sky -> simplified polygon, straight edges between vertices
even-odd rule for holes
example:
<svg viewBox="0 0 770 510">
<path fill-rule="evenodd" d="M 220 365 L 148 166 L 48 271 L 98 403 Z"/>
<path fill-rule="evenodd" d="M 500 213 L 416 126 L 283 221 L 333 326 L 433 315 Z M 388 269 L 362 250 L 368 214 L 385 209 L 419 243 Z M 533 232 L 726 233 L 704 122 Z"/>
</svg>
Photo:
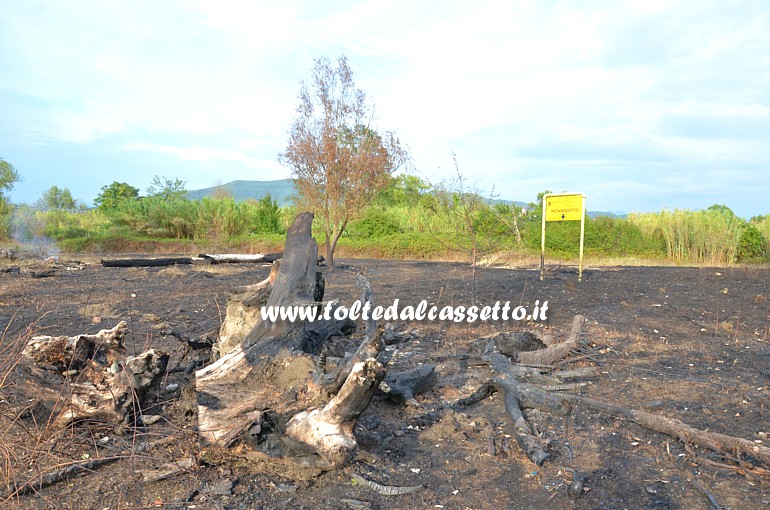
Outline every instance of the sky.
<svg viewBox="0 0 770 510">
<path fill-rule="evenodd" d="M 189 190 L 237 180 L 275 180 L 292 175 L 276 156 L 285 149 L 302 81 L 310 81 L 314 58 L 346 56 L 357 84 L 375 107 L 375 129 L 394 132 L 410 149 L 414 173 L 434 183 L 451 178 L 458 169 L 482 194 L 529 202 L 544 190 L 586 193 L 588 209 L 619 213 L 701 208 L 724 203 L 744 219 L 770 211 L 770 2 L 709 0 L 559 1 L 540 0 L 408 1 L 369 0 L 324 2 L 296 1 L 94 0 L 0 1 L 0 157 L 11 163 L 25 179 L 8 194 L 15 203 L 33 203 L 51 186 L 65 187 L 89 206 L 102 187 L 118 180 L 145 191 L 155 175 L 184 180 Z"/>
</svg>

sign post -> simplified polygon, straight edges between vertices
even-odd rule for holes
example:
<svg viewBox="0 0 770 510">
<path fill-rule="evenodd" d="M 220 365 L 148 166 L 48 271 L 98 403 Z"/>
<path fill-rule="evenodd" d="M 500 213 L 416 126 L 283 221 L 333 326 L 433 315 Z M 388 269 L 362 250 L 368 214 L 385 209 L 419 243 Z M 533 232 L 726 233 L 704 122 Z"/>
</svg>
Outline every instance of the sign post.
<svg viewBox="0 0 770 510">
<path fill-rule="evenodd" d="M 546 222 L 553 221 L 580 221 L 579 276 L 578 281 L 582 282 L 582 265 L 584 240 L 585 206 L 586 195 L 582 193 L 553 193 L 543 195 L 542 227 L 541 236 L 541 248 L 540 281 L 544 279 L 545 266 L 544 263 Z"/>
</svg>

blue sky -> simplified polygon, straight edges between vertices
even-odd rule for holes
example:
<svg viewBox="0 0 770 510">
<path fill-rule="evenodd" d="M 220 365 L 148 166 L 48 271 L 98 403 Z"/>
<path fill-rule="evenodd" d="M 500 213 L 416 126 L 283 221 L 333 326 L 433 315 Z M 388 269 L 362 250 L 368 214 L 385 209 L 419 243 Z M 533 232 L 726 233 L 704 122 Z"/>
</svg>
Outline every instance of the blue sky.
<svg viewBox="0 0 770 510">
<path fill-rule="evenodd" d="M 291 176 L 276 158 L 286 145 L 301 80 L 309 79 L 314 57 L 347 55 L 357 82 L 376 106 L 376 128 L 395 132 L 410 148 L 417 172 L 434 182 L 453 174 L 452 152 L 461 170 L 480 189 L 507 199 L 530 201 L 542 190 L 586 192 L 588 209 L 623 212 L 684 208 L 699 209 L 720 202 L 746 218 L 770 211 L 770 2 L 746 1 L 454 1 L 261 2 L 257 1 L 28 1 L 0 0 L 0 156 L 13 164 L 25 179 L 10 194 L 12 201 L 32 203 L 51 185 L 68 188 L 89 206 L 102 186 L 118 180 L 145 190 L 155 175 L 183 179 L 190 190 L 238 179 L 273 180 Z"/>
</svg>

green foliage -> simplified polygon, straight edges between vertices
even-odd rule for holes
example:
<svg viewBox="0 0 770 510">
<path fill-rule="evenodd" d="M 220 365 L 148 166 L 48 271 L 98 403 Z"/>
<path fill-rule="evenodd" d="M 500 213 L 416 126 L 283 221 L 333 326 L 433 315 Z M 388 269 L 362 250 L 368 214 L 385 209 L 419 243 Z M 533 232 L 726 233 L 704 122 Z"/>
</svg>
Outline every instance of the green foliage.
<svg viewBox="0 0 770 510">
<path fill-rule="evenodd" d="M 177 178 L 172 179 L 155 175 L 150 185 L 146 190 L 148 197 L 158 197 L 164 200 L 178 200 L 183 199 L 187 192 L 185 182 Z"/>
<path fill-rule="evenodd" d="M 584 247 L 587 254 L 623 257 L 640 256 L 645 257 L 658 258 L 663 256 L 663 246 L 659 240 L 645 236 L 640 228 L 629 221 L 606 217 L 599 217 L 594 219 L 586 219 Z"/>
<path fill-rule="evenodd" d="M 50 238 L 58 242 L 72 238 L 100 235 L 108 230 L 110 224 L 106 217 L 97 211 L 78 211 L 59 209 L 41 210 L 25 205 L 21 205 L 14 208 L 11 224 L 14 237 L 18 242 L 27 243 L 37 238 Z"/>
<path fill-rule="evenodd" d="M 760 229 L 752 223 L 746 223 L 743 227 L 741 234 L 737 253 L 736 257 L 737 261 L 743 261 L 755 259 L 760 259 L 768 255 L 768 242 Z"/>
<path fill-rule="evenodd" d="M 12 229 L 12 217 L 14 208 L 4 200 L 0 197 L 0 239 L 7 239 L 11 237 Z"/>
<path fill-rule="evenodd" d="M 770 214 L 753 217 L 750 221 L 750 225 L 757 229 L 762 236 L 764 243 L 763 242 L 765 258 L 770 258 Z"/>
<path fill-rule="evenodd" d="M 355 221 L 351 222 L 347 229 L 348 235 L 353 238 L 364 239 L 377 239 L 395 234 L 401 233 L 402 229 L 398 215 L 388 209 L 377 207 L 371 207 L 366 209 L 361 218 Z"/>
<path fill-rule="evenodd" d="M 21 176 L 15 168 L 11 164 L 1 157 L 0 158 L 0 201 L 6 201 L 5 193 L 13 189 L 14 185 L 22 180 Z"/>
<path fill-rule="evenodd" d="M 159 195 L 123 201 L 111 215 L 115 225 L 148 237 L 198 240 L 207 239 L 221 240 L 250 233 L 276 233 L 284 231 L 280 210 L 269 195 L 258 201 L 237 202 L 232 198 L 218 198 L 206 197 L 200 200 L 173 199 L 168 200 Z"/>
<path fill-rule="evenodd" d="M 509 210 L 499 207 L 491 207 L 485 203 L 482 203 L 471 219 L 474 230 L 481 235 L 497 237 L 501 237 L 511 235 L 510 226 L 502 219 L 506 217 Z"/>
<path fill-rule="evenodd" d="M 427 232 L 405 232 L 398 234 L 393 234 L 375 238 L 342 237 L 339 245 L 349 256 L 364 257 L 378 257 L 398 260 L 403 259 L 430 259 L 445 256 L 447 252 L 446 246 L 451 240 L 451 236 L 447 234 L 435 234 Z"/>
<path fill-rule="evenodd" d="M 405 206 L 410 207 L 414 207 L 420 204 L 431 188 L 428 183 L 416 176 L 404 173 L 391 178 L 390 184 L 383 190 L 379 193 L 373 202 L 373 205 L 384 207 Z"/>
<path fill-rule="evenodd" d="M 76 202 L 68 188 L 59 188 L 58 186 L 54 185 L 44 192 L 37 203 L 38 207 L 46 209 L 76 209 Z"/>
<path fill-rule="evenodd" d="M 737 261 L 740 241 L 745 223 L 727 208 L 720 206 L 713 206 L 709 209 L 700 211 L 678 210 L 653 213 L 630 215 L 629 220 L 640 228 L 645 235 L 661 241 L 665 248 L 666 255 L 672 260 L 720 265 L 726 265 Z"/>
<path fill-rule="evenodd" d="M 22 180 L 21 176 L 15 168 L 8 162 L 4 159 L 0 157 L 0 238 L 4 239 L 10 237 L 11 229 L 11 215 L 13 208 L 7 202 L 6 193 L 13 189 L 14 185 Z"/>
<path fill-rule="evenodd" d="M 268 194 L 257 202 L 256 217 L 254 224 L 254 232 L 262 234 L 275 233 L 279 233 L 285 230 L 282 225 L 281 211 L 276 201 Z"/>
<path fill-rule="evenodd" d="M 725 205 L 721 204 L 713 204 L 706 209 L 706 211 L 712 211 L 724 216 L 734 218 L 736 217 L 735 213 L 731 209 Z"/>
<path fill-rule="evenodd" d="M 112 184 L 102 187 L 99 195 L 94 199 L 94 203 L 99 210 L 103 212 L 111 212 L 118 208 L 121 203 L 127 200 L 139 198 L 139 189 L 125 183 L 114 181 Z"/>
<path fill-rule="evenodd" d="M 97 211 L 76 212 L 61 210 L 51 210 L 36 212 L 37 224 L 42 226 L 37 235 L 46 236 L 58 241 L 80 237 L 87 237 L 90 235 L 98 235 L 102 234 L 108 230 L 110 225 L 109 220 L 102 214 Z"/>
</svg>

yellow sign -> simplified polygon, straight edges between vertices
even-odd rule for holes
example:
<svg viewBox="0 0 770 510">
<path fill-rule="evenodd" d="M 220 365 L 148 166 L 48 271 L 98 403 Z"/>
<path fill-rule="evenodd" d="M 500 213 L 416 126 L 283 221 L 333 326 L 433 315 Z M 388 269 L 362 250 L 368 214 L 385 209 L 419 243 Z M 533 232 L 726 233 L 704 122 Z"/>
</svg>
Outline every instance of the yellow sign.
<svg viewBox="0 0 770 510">
<path fill-rule="evenodd" d="M 583 219 L 583 194 L 566 194 L 562 195 L 544 195 L 545 205 L 545 221 L 579 221 Z"/>
<path fill-rule="evenodd" d="M 541 238 L 541 245 L 540 280 L 543 281 L 545 272 L 545 247 L 546 221 L 567 221 L 576 220 L 580 221 L 580 242 L 579 255 L 578 282 L 582 281 L 582 267 L 584 240 L 585 217 L 584 213 L 585 205 L 585 195 L 582 193 L 559 193 L 555 194 L 545 194 L 542 203 L 543 208 Z"/>
</svg>

